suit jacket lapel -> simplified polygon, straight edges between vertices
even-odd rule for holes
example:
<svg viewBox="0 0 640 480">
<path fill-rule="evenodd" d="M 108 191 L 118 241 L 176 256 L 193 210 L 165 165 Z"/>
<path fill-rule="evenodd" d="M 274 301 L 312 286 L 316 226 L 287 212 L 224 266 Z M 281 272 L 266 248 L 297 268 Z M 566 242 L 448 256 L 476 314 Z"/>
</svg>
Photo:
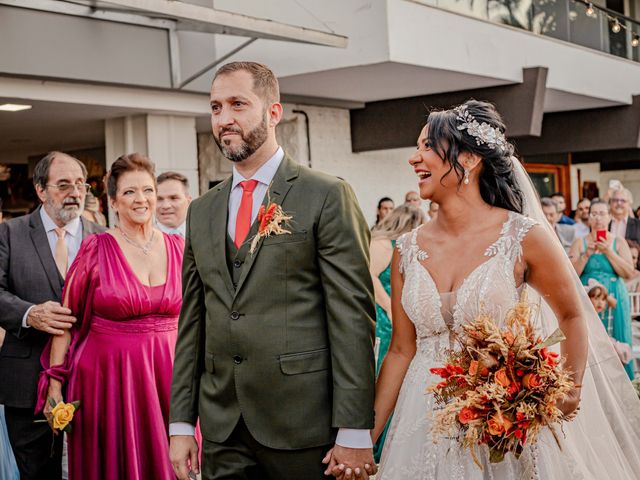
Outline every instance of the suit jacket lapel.
<svg viewBox="0 0 640 480">
<path fill-rule="evenodd" d="M 35 251 L 41 262 L 50 283 L 57 297 L 60 298 L 62 293 L 63 280 L 58 270 L 53 257 L 44 226 L 40 217 L 40 207 L 31 214 L 30 221 L 30 236 L 34 246 Z"/>
<path fill-rule="evenodd" d="M 285 155 L 274 177 L 262 204 L 266 205 L 270 203 L 275 203 L 282 205 L 287 194 L 292 185 L 292 181 L 298 176 L 299 169 L 299 165 Z M 235 293 L 236 297 L 237 296 L 250 272 L 255 260 L 260 252 L 263 243 L 261 239 L 252 255 L 248 252 Z"/>
<path fill-rule="evenodd" d="M 228 216 L 228 208 L 232 182 L 232 176 L 215 186 L 216 192 L 212 199 L 210 223 L 211 235 L 213 242 L 213 247 L 212 258 L 219 263 L 217 267 L 230 294 L 234 295 L 233 281 L 226 263 L 226 243 Z"/>
</svg>

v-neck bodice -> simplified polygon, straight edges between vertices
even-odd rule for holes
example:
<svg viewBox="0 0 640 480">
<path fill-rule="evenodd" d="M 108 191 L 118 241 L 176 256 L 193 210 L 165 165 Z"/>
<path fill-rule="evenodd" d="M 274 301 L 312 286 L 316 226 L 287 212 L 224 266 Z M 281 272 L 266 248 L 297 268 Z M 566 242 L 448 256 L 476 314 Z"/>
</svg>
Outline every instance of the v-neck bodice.
<svg viewBox="0 0 640 480">
<path fill-rule="evenodd" d="M 96 316 L 110 320 L 121 321 L 153 315 L 160 316 L 178 316 L 181 302 L 180 295 L 181 291 L 180 284 L 181 261 L 183 241 L 175 235 L 163 235 L 167 254 L 167 271 L 165 284 L 149 286 L 141 282 L 132 269 L 114 237 L 107 232 L 97 235 L 96 262 L 97 267 L 94 272 L 97 287 L 93 300 L 93 310 Z"/>
<path fill-rule="evenodd" d="M 462 282 L 459 288 L 452 292 L 438 292 L 436 283 L 422 262 L 428 258 L 429 254 L 417 245 L 417 236 L 419 228 L 401 237 L 396 244 L 401 254 L 400 269 L 404 276 L 404 285 L 401 297 L 403 308 L 415 326 L 418 340 L 447 333 L 451 330 L 455 330 L 466 320 L 470 320 L 482 311 L 500 317 L 517 302 L 519 294 L 514 275 L 515 264 L 522 252 L 521 242 L 532 226 L 536 224 L 534 220 L 511 211 L 503 226 L 498 239 L 484 251 L 486 259 L 475 268 Z M 443 307 L 445 299 L 448 304 Z"/>
</svg>

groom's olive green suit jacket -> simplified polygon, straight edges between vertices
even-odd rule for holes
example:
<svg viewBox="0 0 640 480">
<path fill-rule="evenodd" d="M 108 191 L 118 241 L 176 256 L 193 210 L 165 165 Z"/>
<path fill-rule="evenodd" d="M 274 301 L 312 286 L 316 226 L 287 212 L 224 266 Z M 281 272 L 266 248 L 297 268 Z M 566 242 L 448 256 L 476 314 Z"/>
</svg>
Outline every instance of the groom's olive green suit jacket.
<svg viewBox="0 0 640 480">
<path fill-rule="evenodd" d="M 345 181 L 300 166 L 285 155 L 264 200 L 280 204 L 285 212 L 293 217 L 289 227 L 291 234 L 274 235 L 261 240 L 253 255 L 247 253 L 244 262 L 227 262 L 227 236 L 228 204 L 232 179 L 227 179 L 191 204 L 188 215 L 185 253 L 183 263 L 183 303 L 180 316 L 173 377 L 170 421 L 195 423 L 199 416 L 203 438 L 215 442 L 223 442 L 228 438 L 241 416 L 255 439 L 265 446 L 280 449 L 299 449 L 329 444 L 334 441 L 337 428 L 372 429 L 375 369 L 373 350 L 375 312 L 372 283 L 368 268 L 369 232 L 352 190 Z M 229 271 L 234 268 L 242 268 L 235 277 Z"/>
</svg>

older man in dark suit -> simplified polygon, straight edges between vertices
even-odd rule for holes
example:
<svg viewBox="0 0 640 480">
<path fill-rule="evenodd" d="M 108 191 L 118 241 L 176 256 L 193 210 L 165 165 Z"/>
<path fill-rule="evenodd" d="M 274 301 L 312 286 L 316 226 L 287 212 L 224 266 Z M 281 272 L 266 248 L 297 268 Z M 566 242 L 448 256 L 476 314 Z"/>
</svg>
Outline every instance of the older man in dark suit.
<svg viewBox="0 0 640 480">
<path fill-rule="evenodd" d="M 0 355 L 0 404 L 4 404 L 9 437 L 20 471 L 21 479 L 47 480 L 61 478 L 61 436 L 54 437 L 47 423 L 34 423 L 34 413 L 38 377 L 41 370 L 40 355 L 50 335 L 60 335 L 75 322 L 70 310 L 61 306 L 61 294 L 65 275 L 86 236 L 101 231 L 100 227 L 80 217 L 88 187 L 86 183 L 87 170 L 79 160 L 60 152 L 51 152 L 38 163 L 34 172 L 34 185 L 42 205 L 30 215 L 14 219 L 0 225 L 0 323 L 7 333 Z"/>
</svg>

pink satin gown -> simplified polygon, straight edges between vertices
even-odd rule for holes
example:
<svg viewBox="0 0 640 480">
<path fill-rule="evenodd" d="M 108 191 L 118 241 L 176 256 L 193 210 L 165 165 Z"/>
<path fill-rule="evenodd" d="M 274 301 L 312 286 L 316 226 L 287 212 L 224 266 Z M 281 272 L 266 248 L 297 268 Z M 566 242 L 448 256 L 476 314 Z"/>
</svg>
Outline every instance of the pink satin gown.
<svg viewBox="0 0 640 480">
<path fill-rule="evenodd" d="M 66 401 L 80 400 L 82 404 L 73 421 L 73 430 L 69 436 L 69 480 L 164 480 L 175 479 L 168 455 L 168 429 L 171 379 L 178 319 L 181 303 L 181 268 L 184 240 L 176 235 L 163 235 L 167 252 L 167 279 L 165 284 L 151 287 L 142 284 L 129 265 L 115 238 L 106 232 L 87 238 L 68 274 L 68 304 L 80 322 L 75 330 L 65 365 L 48 370 L 51 376 L 60 376 L 68 382 Z M 49 357 L 46 349 L 43 362 Z"/>
</svg>

